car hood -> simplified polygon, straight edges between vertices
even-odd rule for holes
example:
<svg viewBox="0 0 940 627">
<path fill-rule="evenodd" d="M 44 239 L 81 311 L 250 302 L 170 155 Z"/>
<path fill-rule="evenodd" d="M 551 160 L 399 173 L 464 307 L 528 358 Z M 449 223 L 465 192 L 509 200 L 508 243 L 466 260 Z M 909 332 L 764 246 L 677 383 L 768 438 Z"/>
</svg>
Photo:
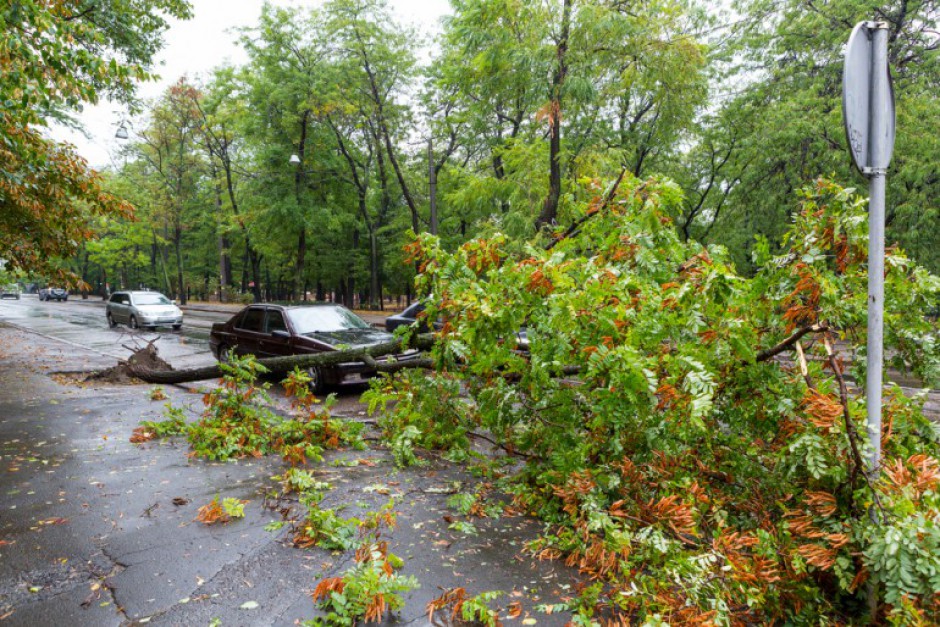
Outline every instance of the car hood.
<svg viewBox="0 0 940 627">
<path fill-rule="evenodd" d="M 176 314 L 180 312 L 179 308 L 175 305 L 151 304 L 145 305 L 135 305 L 135 308 L 141 311 L 150 313 L 161 314 Z"/>
<path fill-rule="evenodd" d="M 337 348 L 344 347 L 356 347 L 373 345 L 391 341 L 395 339 L 393 335 L 384 331 L 372 328 L 364 329 L 353 329 L 329 332 L 313 332 L 304 334 L 304 336 Z"/>
</svg>

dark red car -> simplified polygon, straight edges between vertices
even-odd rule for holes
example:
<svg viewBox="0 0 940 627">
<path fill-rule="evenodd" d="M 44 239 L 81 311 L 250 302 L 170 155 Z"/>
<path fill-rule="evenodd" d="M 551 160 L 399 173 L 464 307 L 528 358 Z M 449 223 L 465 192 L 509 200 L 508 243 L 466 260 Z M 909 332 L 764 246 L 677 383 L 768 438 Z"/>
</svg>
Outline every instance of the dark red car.
<svg viewBox="0 0 940 627">
<path fill-rule="evenodd" d="M 365 321 L 344 307 L 329 303 L 290 307 L 264 304 L 251 305 L 242 310 L 226 323 L 214 323 L 210 333 L 210 347 L 217 360 L 225 361 L 231 350 L 239 355 L 252 354 L 259 358 L 317 353 L 374 345 L 394 340 L 394 335 L 372 327 Z M 362 381 L 375 376 L 375 370 L 360 362 L 310 368 L 309 373 L 312 379 L 311 388 L 316 392 L 322 391 L 326 385 L 339 384 L 345 380 Z"/>
</svg>

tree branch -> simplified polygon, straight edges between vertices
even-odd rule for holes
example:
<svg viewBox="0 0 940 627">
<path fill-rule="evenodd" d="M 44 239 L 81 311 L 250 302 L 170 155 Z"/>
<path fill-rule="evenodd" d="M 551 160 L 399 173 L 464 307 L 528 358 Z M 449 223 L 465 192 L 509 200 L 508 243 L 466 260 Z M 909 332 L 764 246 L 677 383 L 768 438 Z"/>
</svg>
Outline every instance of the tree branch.
<svg viewBox="0 0 940 627">
<path fill-rule="evenodd" d="M 801 328 L 778 344 L 770 348 L 760 351 L 756 357 L 756 362 L 761 362 L 766 361 L 789 349 L 804 336 L 809 333 L 814 332 L 828 331 L 829 327 L 825 325 L 815 324 Z"/>
<path fill-rule="evenodd" d="M 627 171 L 626 167 L 623 167 L 618 177 L 604 198 L 602 204 L 593 211 L 589 209 L 587 213 L 579 219 L 570 225 L 566 231 L 546 245 L 544 250 L 549 251 L 560 242 L 571 237 L 577 233 L 582 225 L 595 215 L 604 211 L 613 199 Z"/>
</svg>

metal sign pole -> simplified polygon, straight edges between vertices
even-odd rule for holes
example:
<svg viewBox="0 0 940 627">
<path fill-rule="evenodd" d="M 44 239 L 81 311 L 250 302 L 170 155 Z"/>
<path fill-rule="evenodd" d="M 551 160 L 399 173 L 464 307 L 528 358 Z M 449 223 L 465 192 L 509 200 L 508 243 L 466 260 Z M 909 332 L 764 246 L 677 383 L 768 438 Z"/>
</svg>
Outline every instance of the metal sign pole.
<svg viewBox="0 0 940 627">
<path fill-rule="evenodd" d="M 846 48 L 843 72 L 843 115 L 850 154 L 855 165 L 869 180 L 868 323 L 867 377 L 866 382 L 867 429 L 871 448 L 868 471 L 873 474 L 879 471 L 881 457 L 882 388 L 883 376 L 884 260 L 886 170 L 891 160 L 895 136 L 895 116 L 894 97 L 887 61 L 887 23 L 866 20 L 857 24 L 850 35 Z"/>
<path fill-rule="evenodd" d="M 869 172 L 870 181 L 869 222 L 868 309 L 867 335 L 868 339 L 866 391 L 866 403 L 868 419 L 868 433 L 871 445 L 870 473 L 878 472 L 881 454 L 883 362 L 884 270 L 885 207 L 887 134 L 888 116 L 887 30 L 884 23 L 873 22 L 867 25 L 872 34 L 870 115 Z"/>
</svg>

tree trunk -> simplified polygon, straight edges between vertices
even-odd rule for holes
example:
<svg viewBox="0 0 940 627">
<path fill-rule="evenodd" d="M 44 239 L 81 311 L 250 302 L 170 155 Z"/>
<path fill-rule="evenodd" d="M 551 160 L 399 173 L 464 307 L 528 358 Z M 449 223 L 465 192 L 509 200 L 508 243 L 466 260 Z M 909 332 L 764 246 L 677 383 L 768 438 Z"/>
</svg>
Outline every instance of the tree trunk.
<svg viewBox="0 0 940 627">
<path fill-rule="evenodd" d="M 379 263 L 377 238 L 375 232 L 370 232 L 370 278 L 369 307 L 374 310 L 380 307 L 381 299 L 379 284 Z"/>
<path fill-rule="evenodd" d="M 399 353 L 409 348 L 427 350 L 433 346 L 434 338 L 432 334 L 424 334 L 414 337 L 411 344 L 405 345 L 398 339 L 388 342 L 371 346 L 353 349 L 312 354 L 269 358 L 258 361 L 272 373 L 279 374 L 298 368 L 304 369 L 314 366 L 328 366 L 351 362 L 362 362 L 380 372 L 392 372 L 407 368 L 429 368 L 434 366 L 432 360 L 418 357 L 391 361 L 376 361 L 377 357 Z M 164 371 L 152 371 L 129 367 L 133 375 L 149 383 L 172 384 L 222 377 L 222 372 L 218 365 L 204 367 Z"/>
<path fill-rule="evenodd" d="M 174 241 L 175 253 L 177 264 L 177 274 L 179 294 L 180 303 L 183 305 L 187 304 L 187 293 L 183 275 L 183 265 L 181 249 L 181 244 L 182 232 L 180 228 L 176 228 L 174 231 Z"/>
<path fill-rule="evenodd" d="M 304 274 L 306 250 L 307 249 L 305 228 L 302 226 L 299 234 L 297 252 L 293 281 L 291 287 L 291 300 L 302 300 L 301 293 L 304 282 Z"/>
<path fill-rule="evenodd" d="M 220 289 L 219 294 L 220 302 L 224 301 L 225 288 L 232 284 L 232 279 L 231 260 L 229 256 L 229 252 L 230 246 L 225 233 L 220 229 L 218 236 L 219 264 L 219 273 Z M 220 224 L 224 223 L 222 196 L 221 186 L 219 182 L 217 168 L 213 162 L 212 169 L 212 176 L 215 183 L 213 187 L 214 189 L 217 218 Z"/>
<path fill-rule="evenodd" d="M 218 239 L 220 267 L 220 302 L 224 302 L 226 288 L 233 284 L 232 265 L 229 252 L 230 248 L 230 244 L 227 238 L 224 234 L 220 234 Z"/>
<path fill-rule="evenodd" d="M 165 246 L 158 246 L 155 231 L 153 232 L 154 242 L 154 246 L 158 248 L 160 261 L 162 265 L 164 284 L 164 293 L 171 293 L 169 276 L 168 274 L 166 253 Z"/>
<path fill-rule="evenodd" d="M 567 62 L 567 54 L 572 4 L 573 0 L 564 0 L 560 38 L 556 43 L 556 52 L 557 62 L 552 79 L 548 116 L 550 126 L 549 131 L 550 144 L 549 161 L 549 190 L 536 223 L 537 230 L 553 224 L 557 217 L 558 206 L 561 193 L 561 165 L 560 161 L 561 145 L 562 93 L 568 69 Z"/>
</svg>

